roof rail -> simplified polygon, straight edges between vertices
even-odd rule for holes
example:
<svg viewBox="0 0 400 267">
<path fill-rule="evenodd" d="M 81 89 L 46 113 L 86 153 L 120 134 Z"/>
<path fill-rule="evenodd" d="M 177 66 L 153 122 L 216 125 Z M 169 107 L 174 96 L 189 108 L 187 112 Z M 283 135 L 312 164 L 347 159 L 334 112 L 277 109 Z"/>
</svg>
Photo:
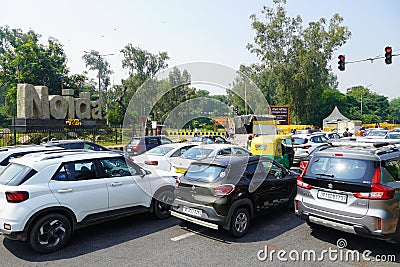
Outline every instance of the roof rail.
<svg viewBox="0 0 400 267">
<path fill-rule="evenodd" d="M 387 146 L 396 144 L 397 143 L 395 142 L 384 141 L 366 142 L 348 141 L 328 141 L 328 145 L 329 144 L 332 146 L 343 146 L 362 147 L 373 147 L 377 148 Z M 397 142 L 398 143 L 400 143 L 400 142 Z"/>
</svg>

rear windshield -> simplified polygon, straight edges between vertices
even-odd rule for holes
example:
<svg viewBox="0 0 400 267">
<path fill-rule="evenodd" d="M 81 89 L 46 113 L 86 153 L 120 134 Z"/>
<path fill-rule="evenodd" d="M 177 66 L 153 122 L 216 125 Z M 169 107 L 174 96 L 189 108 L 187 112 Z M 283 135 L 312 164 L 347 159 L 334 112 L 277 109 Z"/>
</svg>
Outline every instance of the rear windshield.
<svg viewBox="0 0 400 267">
<path fill-rule="evenodd" d="M 213 150 L 212 149 L 208 149 L 193 147 L 183 154 L 182 157 L 186 159 L 193 159 L 197 160 L 208 156 Z"/>
<path fill-rule="evenodd" d="M 215 182 L 225 177 L 226 175 L 226 169 L 222 167 L 218 166 L 209 165 L 197 164 L 191 164 L 187 171 L 185 175 L 185 179 L 187 180 L 194 181 L 207 182 L 211 182 L 209 183 Z"/>
<path fill-rule="evenodd" d="M 299 145 L 307 143 L 309 141 L 305 138 L 294 138 L 293 140 L 293 144 L 295 145 Z"/>
<path fill-rule="evenodd" d="M 347 182 L 361 183 L 366 184 L 370 184 L 372 180 L 375 168 L 373 161 L 349 158 L 337 157 L 316 157 L 314 156 L 308 168 L 307 169 L 306 176 L 312 176 L 317 177 L 321 179 L 332 179 Z"/>
<path fill-rule="evenodd" d="M 146 155 L 161 156 L 163 156 L 170 151 L 173 150 L 173 147 L 163 147 L 157 146 L 159 147 L 156 147 L 146 152 Z"/>
<path fill-rule="evenodd" d="M 13 186 L 21 184 L 35 174 L 36 174 L 36 171 L 26 166 L 14 163 L 10 163 L 9 165 L 0 172 L 0 184 L 5 185 L 13 185 Z"/>
<path fill-rule="evenodd" d="M 132 145 L 138 145 L 139 144 L 141 139 L 139 138 L 135 138 L 131 140 L 130 143 Z"/>
</svg>

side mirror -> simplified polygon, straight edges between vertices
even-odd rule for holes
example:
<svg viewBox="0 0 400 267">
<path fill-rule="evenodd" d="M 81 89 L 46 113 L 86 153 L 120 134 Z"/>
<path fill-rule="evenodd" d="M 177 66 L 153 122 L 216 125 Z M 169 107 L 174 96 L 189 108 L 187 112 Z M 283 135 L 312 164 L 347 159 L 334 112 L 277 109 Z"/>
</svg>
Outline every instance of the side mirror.
<svg viewBox="0 0 400 267">
<path fill-rule="evenodd" d="M 151 172 L 147 170 L 143 169 L 140 169 L 140 173 L 141 171 L 140 175 L 142 178 L 147 175 L 151 174 Z"/>
</svg>

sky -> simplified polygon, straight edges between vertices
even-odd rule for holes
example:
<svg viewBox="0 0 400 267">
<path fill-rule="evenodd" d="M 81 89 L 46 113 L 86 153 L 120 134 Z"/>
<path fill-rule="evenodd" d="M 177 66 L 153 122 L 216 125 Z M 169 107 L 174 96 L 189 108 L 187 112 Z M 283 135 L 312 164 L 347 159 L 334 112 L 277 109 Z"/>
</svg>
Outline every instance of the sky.
<svg viewBox="0 0 400 267">
<path fill-rule="evenodd" d="M 114 73 L 111 77 L 113 84 L 120 84 L 121 79 L 128 77 L 128 72 L 121 67 L 122 55 L 119 51 L 129 43 L 153 53 L 167 52 L 170 58 L 168 62 L 169 67 L 195 62 L 207 62 L 221 64 L 233 69 L 238 69 L 241 64 L 259 63 L 258 59 L 246 49 L 246 45 L 253 42 L 254 34 L 249 17 L 252 13 L 262 20 L 261 10 L 263 6 L 273 7 L 272 0 L 218 0 L 185 1 L 171 0 L 166 1 L 142 0 L 115 0 L 111 1 L 99 0 L 70 0 L 66 1 L 56 0 L 22 0 L 16 1 L 0 0 L 1 8 L 0 25 L 21 29 L 25 32 L 31 29 L 42 35 L 43 43 L 50 37 L 55 37 L 63 46 L 68 59 L 70 74 L 81 73 L 87 69 L 82 59 L 84 51 L 96 50 L 103 54 L 114 54 L 105 57 Z M 344 18 L 343 25 L 347 26 L 352 35 L 345 45 L 336 50 L 330 64 L 333 71 L 338 76 L 339 90 L 344 93 L 348 88 L 361 85 L 367 87 L 372 91 L 392 99 L 400 96 L 400 56 L 393 57 L 392 64 L 386 65 L 383 59 L 347 64 L 345 72 L 337 70 L 337 55 L 344 54 L 348 62 L 366 59 L 384 55 L 384 48 L 391 45 L 394 54 L 400 54 L 400 0 L 338 0 L 332 1 L 310 0 L 288 0 L 285 7 L 288 16 L 293 17 L 298 15 L 302 18 L 305 28 L 309 22 L 325 18 L 329 20 L 336 12 Z M 95 79 L 96 73 L 90 70 L 89 75 Z"/>
</svg>

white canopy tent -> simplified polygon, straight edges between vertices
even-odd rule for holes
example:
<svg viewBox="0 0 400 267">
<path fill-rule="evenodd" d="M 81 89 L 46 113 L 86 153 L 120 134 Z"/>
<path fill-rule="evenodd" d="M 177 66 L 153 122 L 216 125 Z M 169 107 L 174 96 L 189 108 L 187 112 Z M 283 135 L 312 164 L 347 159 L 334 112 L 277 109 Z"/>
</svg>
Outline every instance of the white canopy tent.
<svg viewBox="0 0 400 267">
<path fill-rule="evenodd" d="M 336 105 L 335 107 L 330 115 L 324 119 L 323 120 L 323 127 L 331 127 L 337 125 L 338 122 L 341 121 L 350 121 L 350 119 L 346 117 L 341 113 L 337 107 Z"/>
</svg>

